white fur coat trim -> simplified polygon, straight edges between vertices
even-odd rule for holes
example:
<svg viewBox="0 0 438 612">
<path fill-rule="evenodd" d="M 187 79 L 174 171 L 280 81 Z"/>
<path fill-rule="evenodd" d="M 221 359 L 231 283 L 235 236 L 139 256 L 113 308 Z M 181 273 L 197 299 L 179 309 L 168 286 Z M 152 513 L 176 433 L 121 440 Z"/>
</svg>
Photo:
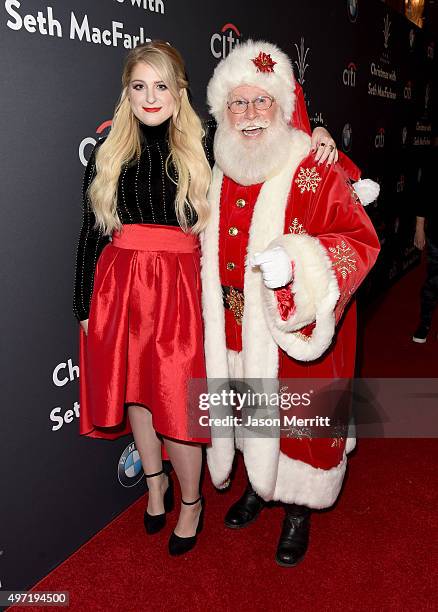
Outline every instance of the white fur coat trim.
<svg viewBox="0 0 438 612">
<path fill-rule="evenodd" d="M 214 392 L 216 386 L 220 386 L 220 380 L 227 380 L 229 376 L 225 332 L 225 319 L 222 292 L 220 281 L 218 252 L 219 248 L 219 218 L 221 189 L 223 177 L 222 172 L 215 166 L 213 170 L 212 182 L 209 192 L 209 201 L 211 210 L 209 223 L 201 238 L 202 254 L 201 265 L 202 299 L 205 333 L 204 340 L 205 344 L 206 366 L 210 392 Z M 207 458 L 209 469 L 214 485 L 219 488 L 223 487 L 229 476 L 232 466 L 234 455 L 234 439 L 231 435 L 227 437 L 214 436 L 213 430 L 211 446 L 207 450 Z"/>
<path fill-rule="evenodd" d="M 326 470 L 314 467 L 298 460 L 294 460 L 280 453 L 276 486 L 272 499 L 288 503 L 294 503 L 316 509 L 329 508 L 336 500 L 341 488 L 346 469 L 347 461 L 345 453 L 340 463 L 336 467 Z"/>
<path fill-rule="evenodd" d="M 285 249 L 294 265 L 294 277 L 291 288 L 294 298 L 296 310 L 288 320 L 283 321 L 278 311 L 277 300 L 273 291 L 265 287 L 263 292 L 269 328 L 278 345 L 296 360 L 309 361 L 320 357 L 331 344 L 335 330 L 335 319 L 334 310 L 340 294 L 338 284 L 331 260 L 326 250 L 317 238 L 306 235 L 289 234 L 281 236 L 273 241 L 269 247 L 281 246 Z M 315 327 L 310 337 L 305 337 L 299 334 L 290 333 L 298 330 L 315 320 Z"/>
</svg>

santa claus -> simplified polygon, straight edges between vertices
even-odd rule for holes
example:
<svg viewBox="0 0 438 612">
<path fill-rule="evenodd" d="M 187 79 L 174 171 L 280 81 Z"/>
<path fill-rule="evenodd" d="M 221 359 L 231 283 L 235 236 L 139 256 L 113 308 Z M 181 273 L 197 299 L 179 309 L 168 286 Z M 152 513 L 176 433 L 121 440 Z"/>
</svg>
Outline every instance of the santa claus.
<svg viewBox="0 0 438 612">
<path fill-rule="evenodd" d="M 290 59 L 274 45 L 261 41 L 248 41 L 231 52 L 216 68 L 208 87 L 208 101 L 217 126 L 214 144 L 215 164 L 210 192 L 211 220 L 203 238 L 202 274 L 207 374 L 213 380 L 241 378 L 262 381 L 304 378 L 347 378 L 353 376 L 356 324 L 353 295 L 378 257 L 379 240 L 357 194 L 362 189 L 361 198 L 371 200 L 377 196 L 374 186 L 362 181 L 356 191 L 345 168 L 355 169 L 344 159 L 344 164 L 321 165 L 315 162 L 309 135 L 291 124 L 296 101 L 294 76 Z M 246 491 L 227 513 L 225 524 L 231 528 L 241 528 L 251 523 L 270 499 L 284 503 L 285 517 L 275 559 L 280 565 L 295 566 L 304 556 L 308 543 L 311 509 L 329 508 L 338 497 L 346 467 L 346 455 L 354 445 L 354 440 L 346 437 L 264 436 L 238 434 L 237 440 L 213 427 L 211 446 L 207 449 L 208 464 L 213 482 L 219 489 L 228 484 L 236 446 L 242 451 L 249 480 Z"/>
</svg>

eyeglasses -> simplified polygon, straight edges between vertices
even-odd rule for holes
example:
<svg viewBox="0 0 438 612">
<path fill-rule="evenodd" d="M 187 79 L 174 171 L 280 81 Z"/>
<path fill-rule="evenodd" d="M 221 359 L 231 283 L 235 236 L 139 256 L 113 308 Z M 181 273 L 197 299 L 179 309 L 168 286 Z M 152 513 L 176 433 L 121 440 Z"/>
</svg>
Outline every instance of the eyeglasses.
<svg viewBox="0 0 438 612">
<path fill-rule="evenodd" d="M 263 111 L 269 109 L 272 105 L 274 101 L 274 98 L 267 96 L 260 96 L 251 101 L 240 99 L 227 103 L 228 109 L 234 114 L 242 114 L 246 112 L 250 104 L 253 104 L 256 110 Z"/>
</svg>

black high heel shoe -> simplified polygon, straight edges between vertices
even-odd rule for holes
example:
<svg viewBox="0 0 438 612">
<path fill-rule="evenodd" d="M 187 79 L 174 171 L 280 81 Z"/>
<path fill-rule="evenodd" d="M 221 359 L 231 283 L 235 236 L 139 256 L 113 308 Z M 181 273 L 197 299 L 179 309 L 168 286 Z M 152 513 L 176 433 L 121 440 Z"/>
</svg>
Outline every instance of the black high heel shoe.
<svg viewBox="0 0 438 612">
<path fill-rule="evenodd" d="M 162 530 L 166 523 L 166 513 L 171 512 L 174 507 L 174 492 L 173 481 L 170 475 L 167 473 L 168 482 L 168 486 L 164 494 L 163 503 L 165 512 L 158 515 L 150 515 L 146 510 L 144 514 L 144 524 L 146 532 L 150 535 L 157 533 Z M 153 474 L 145 474 L 146 479 L 161 475 L 164 472 L 163 468 L 162 470 Z"/>
<path fill-rule="evenodd" d="M 198 534 L 202 531 L 203 527 L 204 509 L 205 505 L 202 495 L 199 498 L 192 502 L 186 502 L 181 499 L 183 505 L 193 505 L 201 501 L 201 511 L 199 517 L 195 535 L 187 537 L 180 537 L 173 532 L 170 537 L 168 545 L 169 553 L 170 555 L 175 556 L 181 555 L 186 553 L 193 549 L 196 544 Z"/>
</svg>

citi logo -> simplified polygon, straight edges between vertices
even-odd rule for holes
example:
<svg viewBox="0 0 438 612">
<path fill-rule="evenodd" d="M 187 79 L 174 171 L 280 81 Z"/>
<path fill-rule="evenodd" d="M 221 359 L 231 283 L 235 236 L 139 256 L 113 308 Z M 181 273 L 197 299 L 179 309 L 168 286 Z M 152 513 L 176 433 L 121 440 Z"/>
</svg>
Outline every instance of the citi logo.
<svg viewBox="0 0 438 612">
<path fill-rule="evenodd" d="M 343 84 L 350 87 L 355 87 L 356 83 L 356 74 L 357 68 L 355 64 L 351 62 L 350 62 L 347 67 L 343 72 Z"/>
<path fill-rule="evenodd" d="M 325 126 L 325 121 L 324 119 L 321 111 L 315 113 L 311 120 L 313 124 L 318 125 Z"/>
<path fill-rule="evenodd" d="M 89 156 L 86 155 L 86 149 L 91 146 L 90 152 L 97 142 L 97 139 L 93 137 L 86 137 L 80 142 L 78 152 L 79 158 L 84 167 L 87 165 Z M 111 126 L 112 122 L 113 121 L 109 120 L 104 122 L 96 129 L 96 133 L 98 136 L 104 132 L 107 128 Z"/>
<path fill-rule="evenodd" d="M 385 143 L 385 132 L 384 128 L 379 128 L 379 129 L 375 137 L 375 141 L 374 141 L 376 149 L 377 148 L 383 148 Z"/>
<path fill-rule="evenodd" d="M 356 22 L 358 14 L 358 0 L 347 0 L 347 10 L 349 19 L 352 23 Z"/>
<path fill-rule="evenodd" d="M 412 85 L 411 81 L 408 81 L 405 86 L 404 89 L 403 93 L 404 99 L 411 100 L 412 98 Z"/>
<path fill-rule="evenodd" d="M 231 23 L 227 23 L 222 28 L 220 32 L 212 35 L 210 42 L 210 49 L 213 56 L 217 59 L 224 59 L 234 48 L 236 46 L 240 44 L 240 40 L 241 34 L 237 27 Z"/>
</svg>

